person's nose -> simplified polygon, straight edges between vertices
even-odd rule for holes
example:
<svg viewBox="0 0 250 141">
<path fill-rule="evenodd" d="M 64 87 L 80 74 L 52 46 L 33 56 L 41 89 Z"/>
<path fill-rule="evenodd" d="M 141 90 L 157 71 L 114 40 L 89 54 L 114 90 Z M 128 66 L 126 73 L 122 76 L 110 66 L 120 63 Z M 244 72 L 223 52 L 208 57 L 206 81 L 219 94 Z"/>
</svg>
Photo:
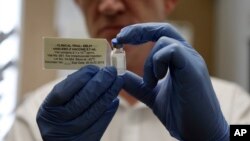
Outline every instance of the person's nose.
<svg viewBox="0 0 250 141">
<path fill-rule="evenodd" d="M 122 0 L 100 0 L 100 3 L 98 9 L 100 13 L 105 15 L 108 16 L 112 16 L 120 13 L 124 11 L 125 9 L 125 8 L 124 4 Z"/>
</svg>

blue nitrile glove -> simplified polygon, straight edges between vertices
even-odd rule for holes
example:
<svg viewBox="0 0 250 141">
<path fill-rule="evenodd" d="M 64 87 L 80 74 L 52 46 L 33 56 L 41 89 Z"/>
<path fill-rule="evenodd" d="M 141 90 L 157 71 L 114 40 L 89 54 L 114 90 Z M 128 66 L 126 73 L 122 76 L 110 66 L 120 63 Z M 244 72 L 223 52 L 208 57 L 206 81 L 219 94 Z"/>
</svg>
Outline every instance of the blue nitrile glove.
<svg viewBox="0 0 250 141">
<path fill-rule="evenodd" d="M 107 67 L 100 70 L 95 66 L 87 66 L 70 75 L 64 80 L 55 86 L 43 103 L 40 108 L 37 115 L 37 121 L 43 140 L 48 141 L 100 141 L 103 134 L 115 113 L 119 104 L 119 99 L 118 101 L 117 96 L 123 85 L 123 79 L 117 75 L 116 69 L 112 67 Z"/>
<path fill-rule="evenodd" d="M 133 25 L 123 28 L 117 36 L 117 41 L 122 44 L 141 44 L 150 41 L 156 42 L 144 65 L 144 74 L 143 79 L 131 72 L 128 72 L 123 76 L 124 80 L 124 89 L 132 95 L 149 106 L 164 125 L 169 131 L 172 136 L 180 140 L 195 141 L 204 141 L 209 140 L 214 141 L 229 140 L 229 127 L 222 113 L 217 99 L 204 61 L 197 51 L 188 44 L 177 32 L 171 25 L 164 23 L 148 23 Z"/>
</svg>

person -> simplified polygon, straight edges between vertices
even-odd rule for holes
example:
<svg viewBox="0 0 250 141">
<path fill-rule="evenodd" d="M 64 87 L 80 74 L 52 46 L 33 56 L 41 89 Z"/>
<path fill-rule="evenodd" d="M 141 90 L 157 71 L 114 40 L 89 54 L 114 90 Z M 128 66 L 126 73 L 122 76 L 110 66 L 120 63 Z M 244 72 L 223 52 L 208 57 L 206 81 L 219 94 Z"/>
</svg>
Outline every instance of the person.
<svg viewBox="0 0 250 141">
<path fill-rule="evenodd" d="M 178 0 L 139 0 L 135 1 L 125 0 L 74 0 L 85 16 L 88 29 L 91 37 L 105 38 L 111 41 L 114 37 L 118 44 L 125 44 L 124 48 L 127 54 L 127 73 L 118 76 L 115 67 L 99 68 L 91 65 L 82 68 L 64 79 L 60 79 L 50 83 L 37 90 L 18 108 L 16 121 L 11 131 L 7 137 L 7 141 L 13 140 L 17 141 L 22 140 L 28 141 L 41 140 L 76 140 L 93 141 L 97 140 L 108 141 L 149 141 L 156 140 L 160 141 L 171 140 L 229 140 L 229 124 L 250 124 L 250 99 L 248 94 L 236 84 L 215 78 L 210 78 L 204 60 L 182 37 L 172 25 L 165 23 L 165 18 L 173 11 Z"/>
</svg>

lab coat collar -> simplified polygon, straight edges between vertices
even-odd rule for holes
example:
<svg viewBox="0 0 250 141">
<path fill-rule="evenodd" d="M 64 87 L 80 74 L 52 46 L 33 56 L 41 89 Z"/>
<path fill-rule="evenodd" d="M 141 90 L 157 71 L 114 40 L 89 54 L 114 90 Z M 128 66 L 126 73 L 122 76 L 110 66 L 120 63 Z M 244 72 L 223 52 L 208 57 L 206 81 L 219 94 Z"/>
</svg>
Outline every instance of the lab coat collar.
<svg viewBox="0 0 250 141">
<path fill-rule="evenodd" d="M 145 104 L 139 101 L 133 105 L 130 105 L 123 97 L 119 96 L 118 98 L 120 99 L 120 107 L 127 109 L 129 108 L 138 109 L 144 109 L 148 108 Z"/>
</svg>

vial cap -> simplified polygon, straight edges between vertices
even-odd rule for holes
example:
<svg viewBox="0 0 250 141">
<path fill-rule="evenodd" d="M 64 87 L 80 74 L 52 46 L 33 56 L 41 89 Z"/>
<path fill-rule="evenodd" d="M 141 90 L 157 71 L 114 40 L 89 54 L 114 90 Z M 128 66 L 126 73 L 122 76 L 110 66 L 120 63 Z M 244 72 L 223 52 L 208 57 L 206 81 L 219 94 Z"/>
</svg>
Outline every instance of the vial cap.
<svg viewBox="0 0 250 141">
<path fill-rule="evenodd" d="M 112 41 L 112 46 L 115 48 L 123 48 L 123 44 L 118 43 L 118 40 L 116 38 L 112 39 L 111 43 Z"/>
</svg>

